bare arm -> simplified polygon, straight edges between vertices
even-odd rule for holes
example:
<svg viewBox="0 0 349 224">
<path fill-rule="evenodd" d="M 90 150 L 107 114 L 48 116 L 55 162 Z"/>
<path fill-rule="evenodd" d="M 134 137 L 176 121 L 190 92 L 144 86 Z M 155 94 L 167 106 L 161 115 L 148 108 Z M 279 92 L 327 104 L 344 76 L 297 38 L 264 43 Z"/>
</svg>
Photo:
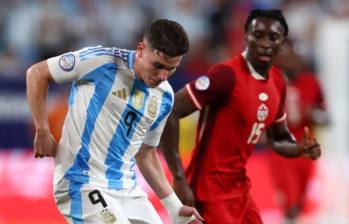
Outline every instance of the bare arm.
<svg viewBox="0 0 349 224">
<path fill-rule="evenodd" d="M 295 140 L 292 135 L 288 130 L 286 120 L 281 122 L 275 123 L 270 126 L 267 131 L 268 138 L 268 142 L 272 149 L 279 154 L 285 157 L 298 157 L 300 156 L 309 157 L 315 160 L 321 156 L 321 151 L 320 146 L 317 142 L 317 140 L 309 137 L 309 131 L 307 127 L 305 129 L 304 136 L 301 142 L 298 144 Z"/>
<path fill-rule="evenodd" d="M 143 176 L 159 198 L 164 198 L 172 192 L 172 188 L 168 182 L 164 172 L 157 154 L 156 153 L 156 148 L 143 144 L 139 152 L 137 153 L 136 158 L 137 164 Z"/>
<path fill-rule="evenodd" d="M 202 218 L 196 210 L 195 208 L 191 207 L 184 206 L 179 200 L 176 195 L 173 191 L 166 177 L 162 168 L 161 163 L 156 152 L 156 148 L 143 144 L 139 152 L 137 153 L 136 158 L 137 164 L 142 174 L 148 183 L 157 195 L 161 200 L 168 212 L 170 216 L 173 223 L 190 223 L 201 220 L 202 222 Z"/>
<path fill-rule="evenodd" d="M 36 131 L 34 142 L 35 157 L 55 156 L 57 147 L 55 142 L 50 132 L 46 108 L 46 101 L 49 83 L 53 81 L 53 80 L 48 68 L 47 61 L 43 61 L 33 65 L 28 69 L 26 74 L 27 94 L 27 98 L 34 122 Z"/>
<path fill-rule="evenodd" d="M 173 110 L 168 119 L 162 137 L 160 146 L 163 151 L 166 160 L 169 167 L 174 178 L 174 189 L 177 194 L 184 204 L 193 206 L 194 202 L 194 198 L 192 193 L 186 180 L 183 165 L 180 158 L 178 143 L 179 145 L 179 119 L 188 115 L 197 110 L 192 104 L 186 95 L 184 89 L 182 89 L 176 93 L 175 97 L 175 101 Z"/>
</svg>

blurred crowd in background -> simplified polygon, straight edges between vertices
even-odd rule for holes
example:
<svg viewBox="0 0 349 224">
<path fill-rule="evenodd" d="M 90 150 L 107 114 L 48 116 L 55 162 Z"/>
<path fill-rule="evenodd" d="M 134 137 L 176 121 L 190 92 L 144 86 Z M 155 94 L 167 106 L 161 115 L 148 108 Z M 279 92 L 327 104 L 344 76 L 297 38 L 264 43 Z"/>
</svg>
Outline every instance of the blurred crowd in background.
<svg viewBox="0 0 349 224">
<path fill-rule="evenodd" d="M 295 50 L 302 61 L 303 69 L 315 74 L 322 86 L 331 123 L 321 134 L 320 139 L 324 149 L 323 158 L 328 161 L 320 171 L 330 177 L 325 181 L 335 186 L 336 192 L 332 194 L 327 207 L 331 207 L 332 203 L 339 203 L 344 212 L 329 210 L 325 211 L 330 214 L 342 213 L 349 214 L 349 198 L 348 194 L 349 176 L 344 170 L 349 170 L 348 160 L 349 146 L 349 122 L 347 114 L 349 114 L 349 44 L 349 0 L 343 0 L 0 0 L 0 150 L 31 149 L 33 138 L 32 122 L 25 94 L 25 71 L 31 64 L 47 58 L 88 46 L 102 45 L 130 49 L 134 49 L 141 36 L 145 26 L 155 19 L 160 18 L 172 19 L 182 24 L 189 34 L 190 44 L 190 51 L 170 81 L 176 91 L 187 82 L 203 74 L 212 63 L 223 60 L 243 51 L 244 43 L 244 23 L 249 10 L 256 8 L 282 8 L 290 29 L 289 37 L 292 41 Z M 51 127 L 56 139 L 60 138 L 60 130 L 66 110 L 66 99 L 70 89 L 69 85 L 53 85 L 50 90 L 49 101 Z M 194 138 L 194 133 L 190 128 L 186 138 Z M 3 165 L 0 157 L 0 172 Z M 189 150 L 189 146 L 184 144 L 185 150 Z"/>
<path fill-rule="evenodd" d="M 322 33 L 334 28 L 331 23 L 335 23 L 339 26 L 344 22 L 349 20 L 349 3 L 345 0 L 219 0 L 96 0 L 1 0 L 0 17 L 0 96 L 0 147 L 31 147 L 30 130 L 23 123 L 30 123 L 29 111 L 24 98 L 25 80 L 25 72 L 28 66 L 36 62 L 65 52 L 79 49 L 85 46 L 101 45 L 106 46 L 115 46 L 121 48 L 134 49 L 144 27 L 156 18 L 167 18 L 175 20 L 182 24 L 189 34 L 191 49 L 178 73 L 171 81 L 175 89 L 206 71 L 210 64 L 226 58 L 242 51 L 243 47 L 243 28 L 246 15 L 252 8 L 279 8 L 283 10 L 290 27 L 290 37 L 297 42 L 297 49 L 304 58 L 310 69 L 319 73 L 321 60 L 327 60 L 320 56 L 328 52 L 324 47 L 325 42 L 336 42 L 336 38 L 343 34 L 333 34 L 331 38 L 325 40 Z M 343 32 L 349 28 L 343 24 L 343 28 L 333 32 Z M 52 96 L 57 89 L 59 93 L 62 88 L 53 88 Z"/>
</svg>

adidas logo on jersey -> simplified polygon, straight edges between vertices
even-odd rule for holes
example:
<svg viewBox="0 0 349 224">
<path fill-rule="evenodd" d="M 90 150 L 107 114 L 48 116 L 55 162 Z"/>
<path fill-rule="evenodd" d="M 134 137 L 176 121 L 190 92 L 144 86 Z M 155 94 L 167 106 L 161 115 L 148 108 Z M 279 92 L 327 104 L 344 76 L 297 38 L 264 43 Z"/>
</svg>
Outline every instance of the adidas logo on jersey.
<svg viewBox="0 0 349 224">
<path fill-rule="evenodd" d="M 125 100 L 126 100 L 126 88 L 123 88 L 116 91 L 114 91 L 113 90 L 112 95 L 117 96 L 122 99 Z"/>
</svg>

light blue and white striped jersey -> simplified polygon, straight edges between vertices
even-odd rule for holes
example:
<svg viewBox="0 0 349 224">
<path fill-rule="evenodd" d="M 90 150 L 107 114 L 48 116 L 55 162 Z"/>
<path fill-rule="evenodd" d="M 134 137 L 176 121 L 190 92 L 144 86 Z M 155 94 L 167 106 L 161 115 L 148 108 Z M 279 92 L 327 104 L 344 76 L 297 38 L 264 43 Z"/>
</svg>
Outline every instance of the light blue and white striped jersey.
<svg viewBox="0 0 349 224">
<path fill-rule="evenodd" d="M 62 178 L 80 183 L 88 183 L 95 186 L 118 189 L 133 187 L 136 183 L 135 170 L 135 155 L 143 143 L 152 146 L 158 146 L 167 117 L 172 109 L 174 96 L 172 88 L 167 81 L 163 82 L 156 88 L 150 88 L 137 78 L 133 69 L 135 51 L 123 50 L 116 48 L 106 48 L 99 46 L 86 48 L 48 59 L 48 65 L 53 78 L 58 84 L 69 81 L 73 82 L 69 100 L 69 109 L 64 124 L 62 136 L 55 159 L 55 172 L 54 183 L 57 184 Z"/>
</svg>

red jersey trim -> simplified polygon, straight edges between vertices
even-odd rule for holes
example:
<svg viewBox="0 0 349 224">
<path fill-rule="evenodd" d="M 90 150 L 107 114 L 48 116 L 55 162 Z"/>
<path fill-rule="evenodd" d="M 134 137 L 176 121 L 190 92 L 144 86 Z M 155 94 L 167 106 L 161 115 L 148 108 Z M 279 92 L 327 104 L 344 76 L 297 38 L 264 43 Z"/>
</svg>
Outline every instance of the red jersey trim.
<svg viewBox="0 0 349 224">
<path fill-rule="evenodd" d="M 197 108 L 197 109 L 201 110 L 202 108 L 202 107 L 198 101 L 193 93 L 189 84 L 185 84 L 187 85 L 185 87 L 190 97 L 190 98 L 194 104 Z"/>
<path fill-rule="evenodd" d="M 278 123 L 284 121 L 286 119 L 287 115 L 285 112 L 282 117 L 278 119 L 277 119 L 272 123 Z"/>
</svg>

